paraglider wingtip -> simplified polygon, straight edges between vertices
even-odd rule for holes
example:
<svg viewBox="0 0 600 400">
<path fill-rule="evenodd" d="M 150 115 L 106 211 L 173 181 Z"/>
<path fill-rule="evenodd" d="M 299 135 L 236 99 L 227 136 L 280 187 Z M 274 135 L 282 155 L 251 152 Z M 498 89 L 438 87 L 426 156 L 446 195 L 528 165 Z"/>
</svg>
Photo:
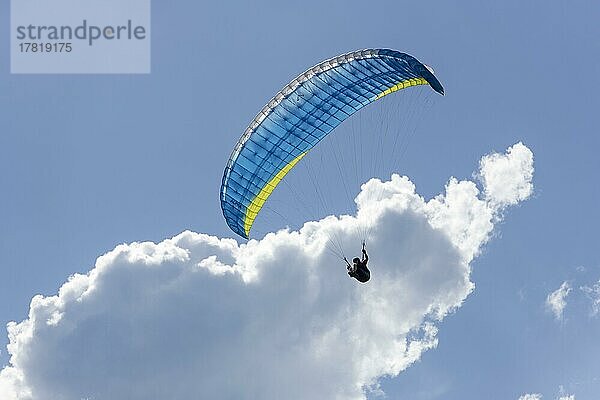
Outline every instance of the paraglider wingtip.
<svg viewBox="0 0 600 400">
<path fill-rule="evenodd" d="M 445 95 L 445 93 L 444 89 L 439 82 L 435 81 L 430 81 L 429 83 L 433 90 L 443 96 Z"/>
</svg>

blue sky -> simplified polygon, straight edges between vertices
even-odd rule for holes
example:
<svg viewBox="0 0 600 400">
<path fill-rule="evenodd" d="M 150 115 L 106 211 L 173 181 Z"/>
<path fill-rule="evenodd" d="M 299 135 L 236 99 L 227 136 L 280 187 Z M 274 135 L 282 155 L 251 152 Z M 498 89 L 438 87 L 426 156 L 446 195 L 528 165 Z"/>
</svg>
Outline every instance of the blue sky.
<svg viewBox="0 0 600 400">
<path fill-rule="evenodd" d="M 70 274 L 89 272 L 97 257 L 121 243 L 148 240 L 158 242 L 188 229 L 222 237 L 231 236 L 219 209 L 218 193 L 223 167 L 237 138 L 262 105 L 291 78 L 322 59 L 359 48 L 386 47 L 408 52 L 434 67 L 448 94 L 435 102 L 433 116 L 420 127 L 429 134 L 413 137 L 403 170 L 426 198 L 439 193 L 449 177 L 470 178 L 481 156 L 521 141 L 535 153 L 534 195 L 526 202 L 507 211 L 506 220 L 495 228 L 495 237 L 472 264 L 475 289 L 456 313 L 439 323 L 439 345 L 397 377 L 383 380 L 382 387 L 390 398 L 437 399 L 517 398 L 524 393 L 542 393 L 546 399 L 558 397 L 560 384 L 578 399 L 594 399 L 600 395 L 599 319 L 590 315 L 590 306 L 579 286 L 591 286 L 600 279 L 600 262 L 597 252 L 599 143 L 597 132 L 600 42 L 600 5 L 593 2 L 488 2 L 464 1 L 439 4 L 384 2 L 376 6 L 368 2 L 304 2 L 302 6 L 291 4 L 224 3 L 208 5 L 189 2 L 152 4 L 152 73 L 148 75 L 9 75 L 8 39 L 0 43 L 4 57 L 0 67 L 0 227 L 0 320 L 4 323 L 26 319 L 31 298 L 36 294 L 53 295 Z M 547 311 L 543 302 L 566 280 L 573 286 L 561 322 Z M 6 335 L 2 335 L 1 364 L 7 364 Z M 0 7 L 2 18 L 8 24 L 8 2 Z"/>
</svg>

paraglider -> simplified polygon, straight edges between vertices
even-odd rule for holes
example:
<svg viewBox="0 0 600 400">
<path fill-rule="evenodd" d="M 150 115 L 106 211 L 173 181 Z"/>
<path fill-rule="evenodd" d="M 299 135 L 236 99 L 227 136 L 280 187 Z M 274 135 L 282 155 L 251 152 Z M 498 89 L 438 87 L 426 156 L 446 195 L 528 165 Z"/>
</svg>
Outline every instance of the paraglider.
<svg viewBox="0 0 600 400">
<path fill-rule="evenodd" d="M 345 257 L 343 258 L 347 265 L 348 275 L 356 279 L 362 283 L 366 283 L 370 278 L 370 271 L 367 266 L 368 260 L 369 258 L 365 249 L 365 244 L 363 241 L 362 246 L 362 260 L 355 256 L 351 265 Z"/>
<path fill-rule="evenodd" d="M 445 90 L 429 68 L 410 55 L 389 49 L 367 49 L 344 54 L 324 61 L 312 67 L 294 79 L 270 100 L 252 121 L 235 146 L 227 163 L 222 180 L 220 195 L 221 206 L 226 222 L 233 232 L 247 239 L 256 218 L 270 195 L 290 170 L 304 158 L 309 151 L 346 119 L 365 106 L 401 89 L 419 85 L 430 85 L 433 90 L 443 95 Z"/>
</svg>

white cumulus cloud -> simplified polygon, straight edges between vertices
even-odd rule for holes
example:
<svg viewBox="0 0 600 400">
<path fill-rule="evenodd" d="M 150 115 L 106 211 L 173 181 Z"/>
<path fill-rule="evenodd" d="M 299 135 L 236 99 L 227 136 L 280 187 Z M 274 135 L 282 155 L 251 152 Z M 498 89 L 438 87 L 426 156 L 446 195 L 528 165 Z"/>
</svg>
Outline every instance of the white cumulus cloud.
<svg viewBox="0 0 600 400">
<path fill-rule="evenodd" d="M 556 319 L 558 320 L 562 318 L 564 310 L 567 304 L 566 299 L 572 289 L 569 283 L 565 280 L 558 289 L 552 292 L 547 296 L 545 304 L 548 310 L 553 313 Z"/>
<path fill-rule="evenodd" d="M 600 280 L 592 286 L 583 286 L 580 288 L 591 302 L 591 315 L 596 316 L 600 311 Z"/>
<path fill-rule="evenodd" d="M 540 400 L 542 399 L 542 395 L 538 393 L 534 393 L 530 394 L 524 394 L 520 396 L 518 400 Z"/>
<path fill-rule="evenodd" d="M 557 398 L 557 400 L 575 400 L 575 395 L 572 394 L 568 395 L 563 385 L 559 385 L 559 395 Z"/>
<path fill-rule="evenodd" d="M 506 154 L 495 153 L 482 158 L 480 164 L 480 175 L 484 185 L 484 191 L 486 200 L 496 207 L 504 207 L 517 204 L 520 201 L 527 199 L 531 194 L 533 190 L 533 185 L 532 181 L 533 173 L 533 168 L 530 168 L 531 158 L 530 151 L 522 143 L 518 143 L 507 150 Z"/>
<path fill-rule="evenodd" d="M 286 399 L 365 399 L 369 391 L 379 391 L 378 379 L 396 375 L 418 360 L 423 352 L 437 346 L 437 323 L 460 306 L 475 286 L 470 280 L 470 263 L 490 237 L 501 210 L 524 199 L 530 194 L 534 155 L 523 144 L 516 144 L 505 153 L 486 156 L 481 163 L 482 192 L 474 182 L 450 179 L 444 193 L 428 201 L 418 194 L 408 178 L 393 175 L 390 181 L 371 180 L 361 187 L 355 216 L 328 217 L 320 221 L 306 223 L 299 231 L 282 231 L 245 243 L 187 231 L 160 243 L 124 243 L 98 259 L 89 274 L 71 276 L 55 296 L 37 296 L 32 299 L 27 320 L 8 324 L 10 363 L 0 371 L 0 398 L 10 400 L 122 399 L 231 399 L 235 398 Z M 346 243 L 356 241 L 355 232 L 358 227 L 372 231 L 368 244 L 372 280 L 364 285 L 348 277 L 343 264 L 326 251 L 327 239 L 333 236 Z"/>
<path fill-rule="evenodd" d="M 520 396 L 518 400 L 541 400 L 543 396 L 539 393 L 532 393 L 530 394 L 524 394 Z M 565 394 L 565 391 L 562 385 L 558 387 L 561 389 L 559 390 L 560 394 L 555 398 L 558 400 L 575 400 L 575 395 L 571 395 Z"/>
</svg>

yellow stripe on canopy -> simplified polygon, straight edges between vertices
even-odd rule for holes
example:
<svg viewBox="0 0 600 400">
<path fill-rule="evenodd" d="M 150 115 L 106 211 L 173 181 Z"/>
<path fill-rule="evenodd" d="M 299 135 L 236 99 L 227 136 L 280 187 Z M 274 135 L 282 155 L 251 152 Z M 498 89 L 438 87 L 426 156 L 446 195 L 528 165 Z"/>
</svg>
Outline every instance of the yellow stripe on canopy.
<svg viewBox="0 0 600 400">
<path fill-rule="evenodd" d="M 282 169 L 267 183 L 251 202 L 246 211 L 244 228 L 247 238 L 251 228 L 258 213 L 275 188 L 285 176 L 307 153 L 306 151 L 295 158 Z"/>
<path fill-rule="evenodd" d="M 412 78 L 414 79 L 409 79 L 398 83 L 391 87 L 387 89 L 375 97 L 375 101 L 389 94 L 402 89 L 413 86 L 420 85 L 426 85 L 430 83 L 423 78 Z"/>
</svg>

